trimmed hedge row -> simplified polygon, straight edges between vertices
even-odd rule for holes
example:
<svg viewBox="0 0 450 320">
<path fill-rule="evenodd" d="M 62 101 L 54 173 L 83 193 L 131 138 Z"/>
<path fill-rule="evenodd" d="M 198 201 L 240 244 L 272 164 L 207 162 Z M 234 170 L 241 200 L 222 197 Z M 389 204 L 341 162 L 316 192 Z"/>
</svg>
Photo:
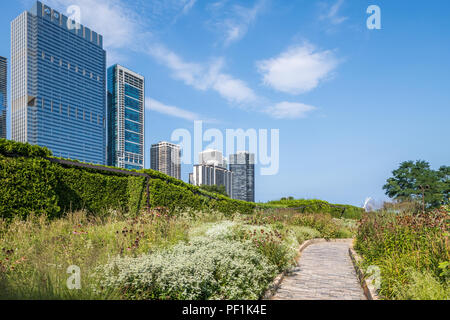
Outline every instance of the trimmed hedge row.
<svg viewBox="0 0 450 320">
<path fill-rule="evenodd" d="M 345 207 L 343 218 L 356 219 L 360 219 L 365 209 L 349 205 L 331 204 L 326 201 L 313 199 L 312 200 L 302 199 L 298 200 L 283 200 L 271 201 L 263 207 L 274 208 L 302 208 L 302 211 L 306 213 L 328 213 L 335 217 L 341 217 L 342 212 Z"/>
<path fill-rule="evenodd" d="M 47 214 L 50 218 L 59 217 L 65 213 L 82 209 L 97 215 L 105 214 L 110 209 L 117 210 L 132 215 L 136 215 L 146 206 L 147 194 L 146 186 L 147 182 L 147 177 L 129 175 L 130 170 L 122 170 L 123 173 L 101 171 L 102 166 L 95 166 L 99 169 L 77 167 L 53 163 L 47 159 L 52 155 L 48 149 L 21 143 L 0 139 L 0 218 L 10 219 L 16 216 L 24 218 L 32 212 L 36 214 Z M 227 197 L 207 192 L 199 188 L 152 170 L 143 170 L 138 172 L 144 173 L 151 177 L 149 185 L 150 195 L 150 203 L 152 207 L 166 207 L 172 212 L 187 211 L 191 210 L 216 211 L 226 214 L 240 213 L 249 214 L 253 212 L 256 204 L 231 199 Z"/>
</svg>

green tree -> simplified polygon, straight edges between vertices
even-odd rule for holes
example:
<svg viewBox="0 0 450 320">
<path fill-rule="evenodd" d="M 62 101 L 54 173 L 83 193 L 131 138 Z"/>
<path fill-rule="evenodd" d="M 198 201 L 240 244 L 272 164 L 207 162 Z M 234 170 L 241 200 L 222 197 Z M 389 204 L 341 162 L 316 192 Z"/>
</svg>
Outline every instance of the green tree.
<svg viewBox="0 0 450 320">
<path fill-rule="evenodd" d="M 224 185 L 218 185 L 220 186 L 214 185 L 203 185 L 199 187 L 206 191 L 218 194 L 220 194 L 224 195 L 228 197 L 229 196 L 226 191 L 226 189 Z"/>
<path fill-rule="evenodd" d="M 444 203 L 449 205 L 450 201 L 450 167 L 448 166 L 443 166 L 439 169 L 438 174 L 442 184 L 443 192 Z"/>
<path fill-rule="evenodd" d="M 447 186 L 448 184 L 448 167 L 444 167 L 437 171 L 432 170 L 428 162 L 424 161 L 408 161 L 401 163 L 400 167 L 392 172 L 393 176 L 387 180 L 387 182 L 383 187 L 389 197 L 401 201 L 423 201 L 423 194 L 425 194 L 425 204 L 429 207 L 438 207 L 444 203 L 445 203 L 444 194 L 445 185 L 444 180 L 447 179 Z"/>
</svg>

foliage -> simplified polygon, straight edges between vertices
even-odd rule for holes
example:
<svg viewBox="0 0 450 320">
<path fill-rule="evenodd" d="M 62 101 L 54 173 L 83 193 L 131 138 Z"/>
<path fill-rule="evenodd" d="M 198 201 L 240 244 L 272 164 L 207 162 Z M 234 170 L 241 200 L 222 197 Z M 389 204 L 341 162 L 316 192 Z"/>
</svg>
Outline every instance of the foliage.
<svg viewBox="0 0 450 320">
<path fill-rule="evenodd" d="M 278 272 L 281 272 L 292 266 L 295 261 L 294 260 L 299 244 L 293 232 L 289 230 L 274 230 L 268 226 L 257 227 L 251 226 L 241 226 L 236 227 L 234 231 L 234 239 L 237 239 L 241 241 L 249 241 L 262 255 L 266 257 L 271 264 L 277 267 Z"/>
<path fill-rule="evenodd" d="M 298 208 L 298 211 L 304 213 L 328 213 L 337 218 L 343 218 L 360 219 L 364 210 L 361 208 L 349 205 L 331 204 L 326 201 L 313 199 L 309 200 L 302 199 L 294 200 L 293 197 L 283 198 L 280 200 L 267 202 L 269 203 L 265 206 L 260 204 L 259 207 L 264 208 L 273 208 L 277 209 L 284 208 Z"/>
<path fill-rule="evenodd" d="M 442 184 L 442 189 L 444 201 L 445 204 L 450 204 L 450 166 L 443 166 L 439 169 L 438 173 L 440 180 Z"/>
<path fill-rule="evenodd" d="M 400 164 L 400 167 L 392 172 L 393 177 L 389 178 L 383 188 L 388 196 L 399 201 L 423 201 L 423 194 L 425 195 L 424 200 L 427 206 L 432 208 L 436 208 L 449 202 L 448 198 L 449 194 L 449 167 L 443 167 L 438 171 L 431 170 L 429 163 L 424 161 L 407 161 Z"/>
<path fill-rule="evenodd" d="M 432 273 L 428 272 L 420 272 L 413 270 L 407 270 L 407 278 L 410 279 L 409 283 L 405 287 L 399 284 L 393 289 L 396 295 L 399 300 L 450 300 L 450 285 L 448 284 L 445 286 L 440 283 Z"/>
<path fill-rule="evenodd" d="M 270 225 L 283 229 L 283 226 L 289 226 L 295 233 L 297 229 L 299 243 L 301 239 L 306 240 L 312 238 L 308 236 L 308 231 L 302 232 L 309 229 L 316 239 L 320 237 L 327 239 L 334 238 L 352 238 L 356 231 L 355 224 L 356 222 L 352 219 L 340 219 L 334 218 L 329 214 L 325 213 L 305 214 L 298 213 L 294 211 L 286 209 L 275 209 L 270 212 L 257 213 L 245 219 L 248 224 L 261 226 Z M 301 226 L 302 230 L 300 230 L 296 228 Z"/>
<path fill-rule="evenodd" d="M 83 212 L 78 212 L 58 219 L 49 220 L 44 216 L 30 216 L 25 220 L 17 218 L 7 224 L 5 220 L 0 220 L 0 299 L 107 299 L 120 297 L 111 291 L 105 291 L 100 295 L 96 294 L 90 285 L 97 282 L 94 271 L 99 265 L 107 263 L 111 256 L 137 256 L 152 250 L 169 247 L 181 241 L 187 240 L 190 221 L 157 213 L 143 214 L 134 218 L 128 218 L 112 211 L 104 220 L 97 217 L 90 216 Z M 67 290 L 66 283 L 68 277 L 66 270 L 69 265 L 76 265 L 80 267 L 82 272 L 82 290 Z"/>
<path fill-rule="evenodd" d="M 122 296 L 128 299 L 177 299 L 182 300 L 233 299 L 258 299 L 266 288 L 267 284 L 276 274 L 275 268 L 253 248 L 244 242 L 229 240 L 209 238 L 198 238 L 186 244 L 182 242 L 170 249 L 136 258 L 122 258 L 116 259 L 101 268 L 99 272 L 104 275 L 100 284 L 100 288 L 113 289 L 118 288 Z"/>
<path fill-rule="evenodd" d="M 414 276 L 421 281 L 427 277 L 417 277 L 417 273 L 411 273 L 412 270 L 421 274 L 429 274 L 445 289 L 448 284 L 448 277 L 446 271 L 442 269 L 450 259 L 450 254 L 448 241 L 449 219 L 449 211 L 444 208 L 425 214 L 416 215 L 407 213 L 399 214 L 384 212 L 366 214 L 361 221 L 356 240 L 355 249 L 362 254 L 366 266 L 375 265 L 380 267 L 382 280 L 380 294 L 389 299 L 400 299 L 405 296 L 399 293 L 399 288 L 405 288 L 410 285 L 417 289 L 421 286 L 414 286 Z"/>
<path fill-rule="evenodd" d="M 102 215 L 89 215 L 86 211 L 67 215 L 59 218 L 49 219 L 44 215 L 33 214 L 24 219 L 16 217 L 9 221 L 0 219 L 0 299 L 258 299 L 278 272 L 284 271 L 292 266 L 299 244 L 308 239 L 322 237 L 322 233 L 311 227 L 303 225 L 298 216 L 308 216 L 294 213 L 287 214 L 283 209 L 270 215 L 228 215 L 215 212 L 197 212 L 189 211 L 176 214 L 167 209 L 158 208 L 148 213 L 142 212 L 138 215 L 124 215 L 120 210 L 112 210 Z M 68 290 L 66 286 L 67 275 L 66 270 L 69 265 L 78 265 L 82 271 L 82 290 Z M 350 230 L 353 220 L 339 220 L 327 215 L 327 219 L 319 218 L 341 230 Z"/>
<path fill-rule="evenodd" d="M 145 177 L 129 175 L 129 169 L 121 172 L 110 172 L 99 170 L 105 166 L 96 166 L 92 168 L 82 168 L 70 165 L 64 165 L 53 163 L 44 158 L 51 155 L 46 148 L 8 141 L 3 139 L 0 143 L 0 206 L 0 217 L 11 219 L 16 216 L 24 218 L 30 213 L 45 214 L 50 218 L 61 217 L 64 213 L 80 210 L 85 210 L 91 214 L 102 215 L 114 209 L 134 217 L 146 206 L 147 194 Z M 173 214 L 188 211 L 214 211 L 231 215 L 235 213 L 252 214 L 256 204 L 232 199 L 225 196 L 205 191 L 181 181 L 152 170 L 141 170 L 152 178 L 149 185 L 150 197 L 150 203 L 152 207 L 167 207 Z"/>
<path fill-rule="evenodd" d="M 214 193 L 223 195 L 228 197 L 229 195 L 227 194 L 225 186 L 223 185 L 202 185 L 200 188 L 211 193 Z"/>
<path fill-rule="evenodd" d="M 41 158 L 10 158 L 0 155 L 0 218 L 11 219 L 15 216 L 24 218 L 29 214 L 33 212 L 36 214 L 46 214 L 50 217 L 54 217 L 58 215 L 60 211 L 57 194 L 55 190 L 57 183 L 57 177 L 50 162 Z"/>
<path fill-rule="evenodd" d="M 44 147 L 35 146 L 28 143 L 22 143 L 4 139 L 0 137 L 0 154 L 5 155 L 17 156 L 32 157 L 38 157 L 42 158 L 49 157 L 53 154 L 51 152 L 48 148 Z"/>
</svg>

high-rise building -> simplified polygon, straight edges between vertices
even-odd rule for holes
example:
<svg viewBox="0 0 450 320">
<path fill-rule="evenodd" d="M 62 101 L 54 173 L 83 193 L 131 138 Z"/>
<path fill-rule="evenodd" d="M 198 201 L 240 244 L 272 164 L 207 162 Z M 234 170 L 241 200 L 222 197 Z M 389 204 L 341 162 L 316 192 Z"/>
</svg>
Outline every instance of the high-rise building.
<svg viewBox="0 0 450 320">
<path fill-rule="evenodd" d="M 7 129 L 6 125 L 7 125 L 6 119 L 7 115 L 7 59 L 3 57 L 0 57 L 0 138 L 6 139 L 7 135 Z"/>
<path fill-rule="evenodd" d="M 254 202 L 255 200 L 255 155 L 247 152 L 237 152 L 239 153 L 230 155 L 229 159 L 230 165 L 230 171 L 233 172 L 233 185 L 232 189 L 233 195 L 233 199 L 241 200 L 245 201 Z"/>
<path fill-rule="evenodd" d="M 24 12 L 11 22 L 11 131 L 13 140 L 48 147 L 55 156 L 73 159 L 96 164 L 106 164 L 106 53 L 103 49 L 103 41 L 102 36 L 82 25 L 75 22 L 53 9 L 37 1 L 31 10 Z"/>
<path fill-rule="evenodd" d="M 216 166 L 224 168 L 227 168 L 227 162 L 225 158 L 223 157 L 223 153 L 217 150 L 209 149 L 199 153 L 199 164 L 209 165 Z"/>
<path fill-rule="evenodd" d="M 161 172 L 177 179 L 181 179 L 181 146 L 168 142 L 160 142 L 151 146 L 151 169 Z"/>
<path fill-rule="evenodd" d="M 145 82 L 144 77 L 120 65 L 116 65 L 109 67 L 107 73 L 108 81 L 108 165 L 128 169 L 134 169 L 138 170 L 143 169 L 145 164 L 144 159 L 145 98 Z"/>
<path fill-rule="evenodd" d="M 197 186 L 207 185 L 210 186 L 214 185 L 219 186 L 225 186 L 225 189 L 229 197 L 233 197 L 233 192 L 232 188 L 233 182 L 234 177 L 232 172 L 223 167 L 219 166 L 203 164 L 194 165 L 193 172 L 190 176 L 190 183 Z"/>
</svg>

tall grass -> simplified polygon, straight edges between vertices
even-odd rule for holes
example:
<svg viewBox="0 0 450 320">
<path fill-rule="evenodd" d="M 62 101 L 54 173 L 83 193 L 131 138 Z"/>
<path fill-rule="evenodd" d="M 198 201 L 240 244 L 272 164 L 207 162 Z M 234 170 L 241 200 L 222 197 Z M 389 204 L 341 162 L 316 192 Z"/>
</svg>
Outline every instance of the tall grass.
<svg viewBox="0 0 450 320">
<path fill-rule="evenodd" d="M 442 299 L 449 299 L 449 280 L 448 263 L 450 256 L 448 236 L 449 232 L 450 213 L 447 207 L 424 214 L 382 212 L 366 214 L 361 221 L 357 235 L 355 249 L 363 255 L 365 266 L 376 265 L 381 269 L 381 286 L 380 291 L 381 295 L 388 299 L 421 299 L 427 297 L 432 297 Z M 431 288 L 435 288 L 430 292 L 425 292 Z"/>
<path fill-rule="evenodd" d="M 43 216 L 30 215 L 26 220 L 15 219 L 11 221 L 0 220 L 0 299 L 166 299 L 189 298 L 257 299 L 277 272 L 284 271 L 293 265 L 299 244 L 308 239 L 322 237 L 352 237 L 355 220 L 342 220 L 333 218 L 330 214 L 301 214 L 281 209 L 265 214 L 226 216 L 216 213 L 190 213 L 173 215 L 162 210 L 142 214 L 132 219 L 113 211 L 101 217 L 89 215 L 82 211 L 70 214 L 62 218 L 50 220 Z M 81 268 L 81 290 L 68 290 L 67 285 L 67 268 L 73 264 Z M 128 290 L 130 283 L 121 276 L 134 278 L 138 283 L 132 282 L 133 290 Z M 117 279 L 115 265 L 116 261 L 121 270 Z M 108 276 L 98 270 L 109 270 Z M 129 266 L 137 269 L 129 271 Z M 196 254 L 193 260 L 191 254 Z"/>
<path fill-rule="evenodd" d="M 143 253 L 169 246 L 180 241 L 187 240 L 189 226 L 191 222 L 186 219 L 177 219 L 165 215 L 153 214 L 149 215 L 143 214 L 137 218 L 129 219 L 119 216 L 111 216 L 104 220 L 90 216 L 83 212 L 77 212 L 60 219 L 50 221 L 42 216 L 38 217 L 30 216 L 27 220 L 23 221 L 17 219 L 9 223 L 0 220 L 0 299 L 57 299 L 83 299 L 114 298 L 114 293 L 104 295 L 100 297 L 92 290 L 92 286 L 94 271 L 97 266 L 106 262 L 111 258 L 117 256 L 128 256 L 135 257 Z M 69 275 L 65 272 L 70 265 L 80 266 L 81 270 L 82 290 L 68 290 L 66 284 Z"/>
</svg>

